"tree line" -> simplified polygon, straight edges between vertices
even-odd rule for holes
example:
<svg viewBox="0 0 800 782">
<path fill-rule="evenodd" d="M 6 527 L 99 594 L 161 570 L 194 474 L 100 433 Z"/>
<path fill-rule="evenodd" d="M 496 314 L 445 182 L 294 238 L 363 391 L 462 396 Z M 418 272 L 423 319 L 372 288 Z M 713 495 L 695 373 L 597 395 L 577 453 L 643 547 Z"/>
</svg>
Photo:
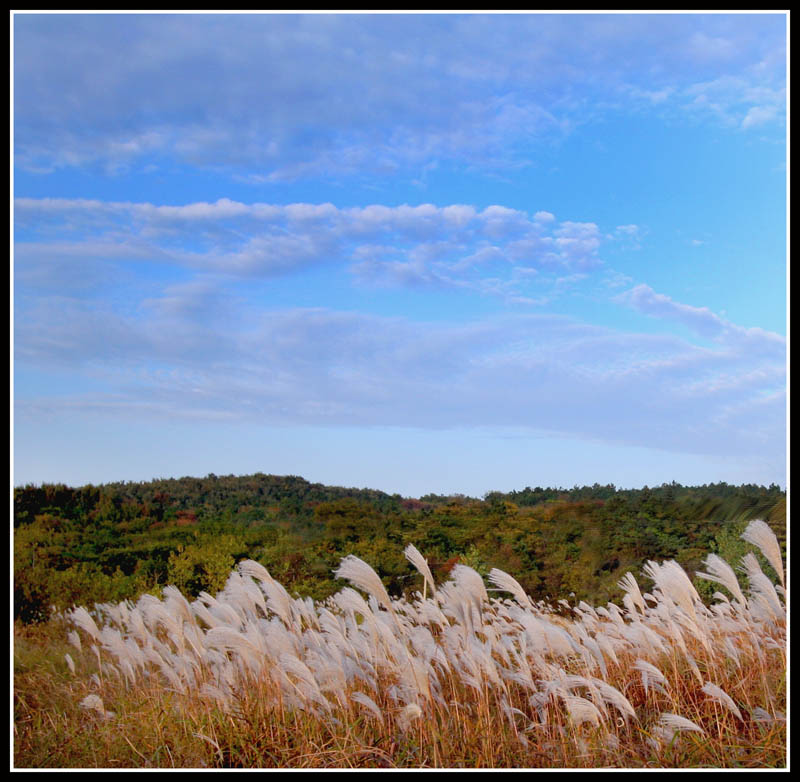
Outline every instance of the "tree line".
<svg viewBox="0 0 800 782">
<path fill-rule="evenodd" d="M 413 543 L 429 561 L 436 579 L 443 579 L 456 562 L 466 563 L 484 575 L 494 566 L 512 574 L 535 599 L 590 598 L 594 604 L 619 597 L 617 582 L 628 569 L 638 574 L 646 560 L 675 559 L 692 574 L 712 550 L 734 562 L 743 551 L 737 532 L 752 518 L 765 518 L 785 548 L 786 494 L 780 487 L 718 483 L 692 487 L 674 483 L 632 490 L 597 484 L 569 489 L 537 487 L 508 492 L 491 491 L 481 498 L 430 494 L 414 499 L 370 489 L 326 486 L 295 476 L 255 475 L 206 476 L 71 487 L 59 483 L 14 488 L 14 616 L 24 622 L 42 621 L 55 608 L 136 598 L 172 583 L 189 595 L 220 590 L 236 562 L 244 558 L 259 560 L 291 593 L 321 599 L 343 587 L 332 575 L 342 557 L 353 553 L 373 565 L 391 594 L 398 595 L 422 589 L 418 576 L 402 554 L 406 544 Z"/>
</svg>

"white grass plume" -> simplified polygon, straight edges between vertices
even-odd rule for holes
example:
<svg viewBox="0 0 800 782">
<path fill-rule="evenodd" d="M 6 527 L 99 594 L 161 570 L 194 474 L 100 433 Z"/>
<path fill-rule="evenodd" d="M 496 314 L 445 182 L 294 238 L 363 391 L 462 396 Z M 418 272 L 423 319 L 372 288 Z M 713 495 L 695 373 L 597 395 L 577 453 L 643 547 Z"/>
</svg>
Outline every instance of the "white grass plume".
<svg viewBox="0 0 800 782">
<path fill-rule="evenodd" d="M 346 579 L 356 586 L 366 591 L 393 614 L 395 613 L 387 591 L 380 578 L 370 565 L 354 555 L 349 555 L 341 560 L 339 568 L 334 573 L 334 577 Z"/>
<path fill-rule="evenodd" d="M 464 596 L 469 598 L 479 608 L 484 602 L 488 603 L 489 599 L 484 582 L 479 573 L 469 566 L 461 564 L 456 564 L 451 571 L 451 577 L 459 591 L 461 591 Z"/>
<path fill-rule="evenodd" d="M 577 726 L 587 722 L 599 727 L 603 720 L 601 712 L 594 703 L 585 698 L 578 696 L 563 694 L 562 699 L 571 719 Z"/>
<path fill-rule="evenodd" d="M 645 604 L 643 599 L 637 582 L 632 573 L 628 572 L 618 582 L 618 586 L 626 593 L 633 605 L 637 608 L 644 614 L 646 613 Z"/>
<path fill-rule="evenodd" d="M 194 625 L 195 620 L 190 605 L 178 588 L 172 585 L 166 585 L 162 590 L 162 595 L 164 599 L 164 608 L 171 614 L 179 618 L 179 621 L 184 621 Z"/>
<path fill-rule="evenodd" d="M 751 605 L 756 604 L 763 606 L 774 619 L 782 619 L 785 615 L 785 610 L 781 604 L 774 586 L 767 576 L 763 573 L 757 559 L 751 551 L 742 558 L 742 565 L 747 574 L 750 586 Z"/>
<path fill-rule="evenodd" d="M 778 540 L 771 528 L 762 519 L 757 519 L 750 522 L 742 535 L 742 539 L 758 547 L 777 574 L 782 587 L 785 587 L 782 557 Z"/>
<path fill-rule="evenodd" d="M 705 733 L 702 728 L 692 721 L 679 715 L 670 712 L 666 712 L 661 714 L 658 721 L 652 730 L 653 734 L 666 743 L 671 743 L 676 734 L 682 731 Z"/>
<path fill-rule="evenodd" d="M 497 568 L 492 568 L 488 574 L 488 578 L 491 583 L 500 589 L 511 593 L 522 608 L 533 608 L 533 603 L 517 580 L 507 573 Z"/>
<path fill-rule="evenodd" d="M 79 706 L 88 710 L 97 712 L 99 716 L 106 720 L 112 719 L 115 715 L 115 713 L 105 709 L 102 699 L 97 694 L 88 694 L 79 704 Z"/>
<path fill-rule="evenodd" d="M 262 665 L 263 655 L 257 646 L 242 633 L 230 627 L 221 626 L 210 629 L 206 634 L 208 645 L 226 652 L 231 652 L 236 654 L 254 674 L 258 673 Z"/>
<path fill-rule="evenodd" d="M 642 683 L 646 693 L 652 685 L 655 689 L 662 689 L 667 684 L 667 680 L 661 671 L 652 664 L 645 660 L 641 659 L 637 659 L 632 667 L 641 672 Z"/>
<path fill-rule="evenodd" d="M 695 572 L 696 576 L 722 585 L 728 589 L 736 600 L 744 607 L 747 603 L 739 585 L 738 580 L 732 567 L 723 559 L 715 554 L 711 553 L 705 558 L 704 563 L 709 572 Z"/>
<path fill-rule="evenodd" d="M 633 722 L 649 725 L 654 746 L 675 739 L 679 732 L 702 732 L 700 726 L 673 713 L 658 715 L 662 708 L 677 708 L 677 689 L 654 664 L 678 676 L 694 676 L 712 703 L 705 703 L 706 717 L 717 704 L 739 717 L 739 708 L 709 677 L 734 693 L 730 678 L 716 679 L 709 661 L 727 665 L 726 655 L 745 669 L 755 652 L 779 648 L 776 615 L 785 616 L 785 608 L 752 552 L 743 559 L 751 587 L 735 593 L 732 568 L 709 554 L 704 575 L 728 588 L 734 597 L 708 612 L 685 585 L 686 574 L 669 565 L 647 564 L 657 583 L 652 594 L 643 595 L 631 573 L 621 580 L 629 613 L 610 603 L 601 609 L 580 601 L 570 617 L 555 616 L 551 606 L 533 602 L 513 577 L 493 568 L 487 582 L 510 594 L 489 599 L 481 574 L 460 564 L 430 599 L 392 600 L 376 572 L 356 556 L 345 557 L 335 575 L 351 582 L 326 601 L 296 600 L 256 562 L 243 563 L 216 598 L 204 593 L 191 605 L 168 587 L 161 602 L 150 594 L 133 606 L 106 606 L 90 614 L 83 608 L 72 613 L 74 629 L 71 645 L 86 652 L 90 636 L 103 651 L 102 672 L 124 678 L 128 687 L 141 680 L 166 684 L 168 691 L 209 698 L 232 710 L 254 692 L 254 680 L 268 685 L 256 693 L 274 707 L 303 710 L 332 724 L 348 719 L 335 709 L 370 719 L 370 730 L 424 727 L 421 716 L 448 710 L 464 691 L 463 713 L 475 717 L 474 695 L 504 711 L 512 727 L 533 708 L 539 723 L 520 730 L 544 727 L 568 736 L 567 712 L 573 725 L 601 729 L 600 741 L 619 741 L 615 726 L 629 731 Z M 714 643 L 703 662 L 703 675 L 689 652 L 690 633 Z M 624 694 L 640 677 L 649 697 L 639 714 Z M 91 698 L 84 707 L 105 714 Z M 605 669 L 605 659 L 621 667 L 617 671 Z M 765 715 L 748 704 L 754 720 Z M 254 590 L 264 593 L 267 614 Z M 654 713 L 647 714 L 655 703 L 664 704 Z M 744 591 L 747 607 L 738 608 Z M 763 704 L 774 706 L 770 695 Z"/>
<path fill-rule="evenodd" d="M 372 715 L 377 720 L 383 725 L 384 721 L 382 712 L 373 699 L 366 694 L 360 691 L 355 691 L 350 696 L 351 700 L 365 707 Z"/>
<path fill-rule="evenodd" d="M 700 602 L 699 595 L 681 566 L 674 560 L 668 560 L 660 564 L 649 560 L 643 568 L 643 573 L 652 579 L 663 597 L 673 601 L 689 616 L 693 618 L 696 616 L 696 603 Z"/>
<path fill-rule="evenodd" d="M 247 559 L 240 561 L 237 566 L 239 571 L 242 576 L 248 576 L 262 582 L 272 582 L 274 580 L 265 567 L 256 561 Z"/>
<path fill-rule="evenodd" d="M 712 699 L 724 706 L 729 710 L 740 720 L 742 720 L 742 715 L 732 698 L 719 687 L 710 682 L 706 682 L 701 690 Z"/>
<path fill-rule="evenodd" d="M 80 652 L 82 648 L 80 637 L 78 633 L 71 629 L 67 634 L 67 639 L 69 643 L 73 646 Z"/>
<path fill-rule="evenodd" d="M 367 621 L 374 621 L 374 617 L 367 603 L 361 595 L 355 590 L 350 587 L 345 587 L 331 598 L 333 603 L 342 610 L 359 614 L 364 617 Z"/>
<path fill-rule="evenodd" d="M 425 583 L 430 585 L 431 592 L 432 596 L 436 591 L 433 577 L 427 562 L 423 555 L 418 551 L 414 545 L 409 543 L 404 552 L 406 558 L 420 573 L 423 576 Z"/>
<path fill-rule="evenodd" d="M 602 679 L 595 678 L 591 680 L 597 689 L 603 701 L 607 704 L 613 705 L 623 716 L 625 722 L 629 718 L 636 720 L 638 719 L 634 708 L 628 699 L 616 688 Z"/>
<path fill-rule="evenodd" d="M 294 622 L 294 613 L 293 611 L 294 603 L 285 588 L 275 579 L 261 582 L 261 588 L 267 598 L 266 603 L 267 607 L 281 619 L 289 629 L 292 627 Z"/>
<path fill-rule="evenodd" d="M 412 721 L 419 718 L 422 714 L 422 710 L 418 704 L 414 703 L 409 703 L 400 710 L 397 716 L 397 720 L 399 725 L 403 731 L 407 731 L 411 726 Z"/>
<path fill-rule="evenodd" d="M 94 620 L 85 607 L 78 607 L 73 610 L 70 615 L 70 619 L 79 627 L 87 632 L 94 640 L 99 642 L 101 638 L 100 632 Z"/>
<path fill-rule="evenodd" d="M 767 711 L 760 707 L 754 707 L 751 713 L 751 717 L 753 721 L 762 722 L 774 722 L 775 718 Z"/>
<path fill-rule="evenodd" d="M 659 722 L 671 728 L 678 730 L 684 730 L 704 733 L 702 728 L 692 721 L 679 715 L 673 713 L 665 712 L 660 717 Z"/>
</svg>

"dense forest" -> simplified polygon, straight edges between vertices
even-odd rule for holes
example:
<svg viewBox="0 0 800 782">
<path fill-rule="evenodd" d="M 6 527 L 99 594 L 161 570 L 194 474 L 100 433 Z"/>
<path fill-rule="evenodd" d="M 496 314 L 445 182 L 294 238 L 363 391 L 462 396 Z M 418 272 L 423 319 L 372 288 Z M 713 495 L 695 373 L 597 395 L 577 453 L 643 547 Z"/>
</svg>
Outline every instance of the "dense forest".
<svg viewBox="0 0 800 782">
<path fill-rule="evenodd" d="M 734 562 L 747 548 L 739 536 L 748 521 L 762 517 L 772 528 L 786 551 L 786 494 L 779 486 L 713 484 L 692 487 L 673 483 L 633 490 L 604 485 L 568 489 L 535 487 L 507 493 L 493 491 L 480 498 L 428 494 L 415 500 L 375 490 L 323 486 L 298 477 L 258 474 L 247 476 L 209 476 L 72 487 L 50 484 L 14 488 L 14 615 L 26 624 L 47 618 L 52 609 L 133 598 L 172 583 L 188 595 L 221 590 L 235 562 L 245 558 L 257 560 L 294 594 L 322 600 L 344 586 L 332 576 L 342 557 L 351 553 L 372 564 L 393 597 L 423 589 L 421 580 L 402 553 L 410 542 L 428 559 L 435 579 L 443 580 L 458 561 L 484 574 L 496 567 L 513 575 L 534 599 L 590 599 L 596 604 L 619 597 L 618 580 L 629 570 L 638 576 L 647 560 L 676 559 L 692 576 L 710 551 Z M 697 586 L 709 594 L 709 583 L 698 578 Z"/>
</svg>

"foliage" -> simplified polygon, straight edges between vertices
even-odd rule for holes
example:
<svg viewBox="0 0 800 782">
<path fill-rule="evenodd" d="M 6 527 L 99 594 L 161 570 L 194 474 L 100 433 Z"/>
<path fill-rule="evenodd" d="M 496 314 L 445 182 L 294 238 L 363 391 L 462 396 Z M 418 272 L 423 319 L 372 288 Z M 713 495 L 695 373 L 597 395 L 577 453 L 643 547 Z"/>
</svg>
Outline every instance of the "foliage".
<svg viewBox="0 0 800 782">
<path fill-rule="evenodd" d="M 533 597 L 609 600 L 619 596 L 618 579 L 627 570 L 638 572 L 648 560 L 676 558 L 689 572 L 701 569 L 706 552 L 732 550 L 743 545 L 737 538 L 742 523 L 759 516 L 769 523 L 785 550 L 786 494 L 776 486 L 714 484 L 690 487 L 674 483 L 631 491 L 609 486 L 525 489 L 508 493 L 490 492 L 482 499 L 456 495 L 428 495 L 414 500 L 374 490 L 324 486 L 296 477 L 259 474 L 247 476 L 209 476 L 72 488 L 59 484 L 14 488 L 14 616 L 27 623 L 45 620 L 53 608 L 129 599 L 172 583 L 190 595 L 220 590 L 231 567 L 244 557 L 259 561 L 294 594 L 322 599 L 337 591 L 333 572 L 342 556 L 351 553 L 372 563 L 392 596 L 414 593 L 422 584 L 400 552 L 411 542 L 429 561 L 435 579 L 445 579 L 456 562 L 469 565 L 485 576 L 493 567 L 511 572 Z M 708 584 L 702 584 L 703 595 L 710 599 Z"/>
</svg>

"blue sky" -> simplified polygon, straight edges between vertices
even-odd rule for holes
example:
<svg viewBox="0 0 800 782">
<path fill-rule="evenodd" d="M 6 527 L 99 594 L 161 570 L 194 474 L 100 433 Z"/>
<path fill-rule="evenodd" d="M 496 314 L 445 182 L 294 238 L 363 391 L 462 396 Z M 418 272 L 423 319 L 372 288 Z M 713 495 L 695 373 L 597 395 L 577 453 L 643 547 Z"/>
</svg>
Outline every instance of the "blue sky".
<svg viewBox="0 0 800 782">
<path fill-rule="evenodd" d="M 13 417 L 13 483 L 91 483 L 214 474 L 288 473 L 329 484 L 377 488 L 407 496 L 605 483 L 627 487 L 720 481 L 786 484 L 786 313 L 787 307 L 786 14 L 27 14 L 13 15 Z"/>
</svg>

